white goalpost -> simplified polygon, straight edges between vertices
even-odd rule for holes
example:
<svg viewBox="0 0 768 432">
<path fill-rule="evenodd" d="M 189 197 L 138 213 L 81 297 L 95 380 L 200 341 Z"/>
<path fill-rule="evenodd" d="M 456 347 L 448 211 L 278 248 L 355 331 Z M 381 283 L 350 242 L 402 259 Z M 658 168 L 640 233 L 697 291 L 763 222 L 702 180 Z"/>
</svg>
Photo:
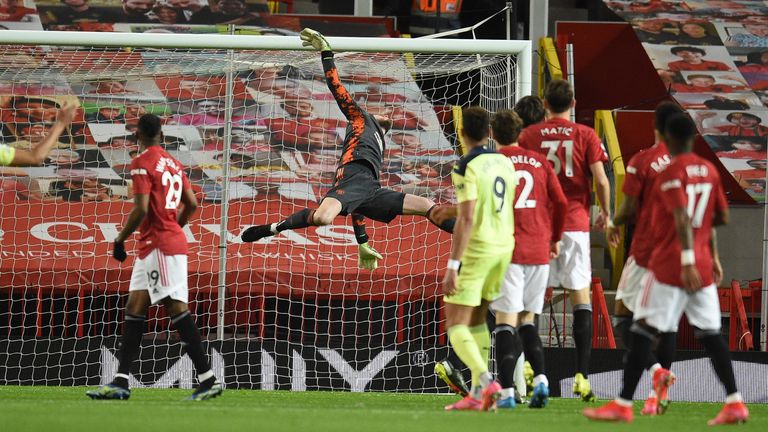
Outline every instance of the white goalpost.
<svg viewBox="0 0 768 432">
<path fill-rule="evenodd" d="M 338 218 L 333 225 L 282 234 L 249 245 L 238 238 L 245 227 L 277 220 L 318 201 L 332 184 L 346 122 L 327 88 L 318 52 L 303 47 L 298 36 L 4 31 L 0 33 L 0 142 L 23 149 L 36 144 L 51 126 L 62 103 L 75 100 L 81 109 L 42 168 L 0 168 L 0 365 L 0 384 L 93 385 L 112 379 L 135 242 L 128 241 L 129 260 L 122 265 L 110 258 L 110 247 L 131 208 L 133 193 L 128 167 L 138 148 L 133 132 L 140 114 L 155 113 L 163 119 L 164 147 L 183 164 L 202 207 L 185 229 L 190 248 L 189 276 L 190 305 L 203 334 L 216 373 L 229 387 L 263 389 L 444 392 L 433 376 L 431 366 L 448 352 L 439 297 L 441 272 L 449 252 L 451 238 L 422 218 L 403 216 L 388 225 L 368 221 L 371 242 L 385 257 L 376 271 L 358 270 L 356 244 L 349 218 Z M 454 106 L 482 105 L 492 112 L 512 106 L 517 99 L 531 93 L 532 49 L 528 41 L 361 38 L 329 37 L 342 82 L 362 108 L 394 119 L 381 176 L 382 186 L 427 197 L 439 203 L 454 201 L 449 172 L 456 160 L 457 143 Z M 153 306 L 131 380 L 132 386 L 192 386 L 192 366 L 162 310 Z"/>
</svg>

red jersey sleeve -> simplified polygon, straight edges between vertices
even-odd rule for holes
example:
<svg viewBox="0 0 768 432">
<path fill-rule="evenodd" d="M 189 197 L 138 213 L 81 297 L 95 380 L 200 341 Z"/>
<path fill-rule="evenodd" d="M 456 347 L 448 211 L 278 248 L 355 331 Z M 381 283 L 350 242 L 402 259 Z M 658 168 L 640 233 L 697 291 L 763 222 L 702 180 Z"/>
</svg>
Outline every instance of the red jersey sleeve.
<svg viewBox="0 0 768 432">
<path fill-rule="evenodd" d="M 643 180 L 644 174 L 642 171 L 642 166 L 639 160 L 639 156 L 643 153 L 636 154 L 638 155 L 633 156 L 626 168 L 626 174 L 622 188 L 622 192 L 626 195 L 634 197 L 639 197 L 643 189 Z"/>
<path fill-rule="evenodd" d="M 130 172 L 132 180 L 134 194 L 150 194 L 151 190 L 151 185 L 152 183 L 149 170 L 141 164 L 139 158 L 135 158 L 131 163 L 131 168 Z"/>
<path fill-rule="evenodd" d="M 686 208 L 687 206 L 686 196 L 683 187 L 682 176 L 679 170 L 667 168 L 660 176 L 658 180 L 659 184 L 658 191 L 661 203 L 667 210 L 672 211 L 679 208 Z"/>
<path fill-rule="evenodd" d="M 546 164 L 547 180 L 547 189 L 552 211 L 552 242 L 557 242 L 561 240 L 563 235 L 568 203 L 567 199 L 563 191 L 559 181 L 552 168 L 549 164 Z"/>
<path fill-rule="evenodd" d="M 585 134 L 584 138 L 587 143 L 587 162 L 589 166 L 597 162 L 607 162 L 608 158 L 603 146 L 602 142 L 595 132 L 590 128 L 585 127 L 581 129 Z"/>
</svg>

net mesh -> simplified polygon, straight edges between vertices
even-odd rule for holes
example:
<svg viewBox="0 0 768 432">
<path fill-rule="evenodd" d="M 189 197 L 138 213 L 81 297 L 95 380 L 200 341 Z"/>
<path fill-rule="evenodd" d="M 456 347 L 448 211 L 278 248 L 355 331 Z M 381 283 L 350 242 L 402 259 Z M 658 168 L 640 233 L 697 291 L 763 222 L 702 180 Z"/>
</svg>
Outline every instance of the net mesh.
<svg viewBox="0 0 768 432">
<path fill-rule="evenodd" d="M 309 389 L 417 391 L 441 390 L 431 372 L 432 361 L 446 355 L 443 319 L 437 296 L 442 267 L 449 253 L 450 237 L 419 217 L 403 216 L 388 225 L 368 222 L 371 242 L 386 257 L 375 272 L 357 269 L 357 248 L 350 221 L 340 217 L 330 226 L 281 234 L 250 245 L 238 239 L 245 226 L 275 221 L 320 200 L 332 183 L 346 124 L 324 81 L 317 53 L 284 51 L 151 50 L 1 46 L 0 51 L 0 107 L 2 143 L 26 149 L 44 140 L 65 100 L 76 100 L 81 108 L 42 168 L 0 168 L 0 196 L 2 200 L 0 323 L 0 382 L 11 384 L 90 385 L 109 381 L 117 367 L 116 353 L 133 259 L 121 265 L 110 258 L 110 247 L 131 208 L 133 195 L 128 166 L 138 149 L 134 133 L 140 115 L 151 112 L 163 118 L 163 147 L 184 165 L 201 207 L 188 227 L 190 307 L 200 327 L 216 372 L 229 387 L 302 390 Z M 450 180 L 457 145 L 451 106 L 480 104 L 492 111 L 508 107 L 514 96 L 515 59 L 499 55 L 342 53 L 335 57 L 342 81 L 359 105 L 373 114 L 387 114 L 393 121 L 381 176 L 382 186 L 444 202 L 454 201 Z M 192 386 L 195 373 L 162 308 L 151 307 L 140 357 L 133 367 L 132 386 Z M 225 161 L 225 111 L 231 110 L 231 155 Z M 224 190 L 230 201 L 224 215 Z M 226 253 L 218 247 L 224 237 Z M 126 246 L 133 255 L 134 240 Z M 226 101 L 231 87 L 231 107 Z"/>
</svg>

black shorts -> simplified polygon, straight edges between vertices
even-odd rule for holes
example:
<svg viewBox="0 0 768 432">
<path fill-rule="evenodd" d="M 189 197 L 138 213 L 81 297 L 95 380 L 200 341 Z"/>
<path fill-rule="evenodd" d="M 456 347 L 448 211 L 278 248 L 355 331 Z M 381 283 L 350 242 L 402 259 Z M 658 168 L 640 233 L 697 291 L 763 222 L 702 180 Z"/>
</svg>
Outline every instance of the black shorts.
<svg viewBox="0 0 768 432">
<path fill-rule="evenodd" d="M 342 206 L 341 215 L 345 216 L 352 213 L 361 214 L 370 219 L 386 223 L 390 222 L 396 217 L 402 214 L 405 194 L 390 189 L 382 188 L 369 165 L 363 162 L 352 162 L 337 169 L 337 175 L 333 186 L 325 196 L 333 198 L 341 202 Z"/>
</svg>

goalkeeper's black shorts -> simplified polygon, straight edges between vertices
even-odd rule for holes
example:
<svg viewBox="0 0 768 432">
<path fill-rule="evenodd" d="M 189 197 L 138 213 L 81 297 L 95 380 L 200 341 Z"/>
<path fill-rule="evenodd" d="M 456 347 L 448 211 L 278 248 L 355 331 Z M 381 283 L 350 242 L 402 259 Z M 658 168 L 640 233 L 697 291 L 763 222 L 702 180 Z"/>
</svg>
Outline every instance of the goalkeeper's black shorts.
<svg viewBox="0 0 768 432">
<path fill-rule="evenodd" d="M 346 164 L 339 168 L 333 186 L 325 196 L 333 198 L 341 202 L 342 206 L 341 215 L 345 216 L 352 213 L 361 214 L 370 219 L 386 223 L 390 222 L 396 217 L 402 214 L 405 194 L 390 189 L 382 188 L 379 181 L 375 176 L 371 167 L 366 163 L 361 161 Z"/>
</svg>

